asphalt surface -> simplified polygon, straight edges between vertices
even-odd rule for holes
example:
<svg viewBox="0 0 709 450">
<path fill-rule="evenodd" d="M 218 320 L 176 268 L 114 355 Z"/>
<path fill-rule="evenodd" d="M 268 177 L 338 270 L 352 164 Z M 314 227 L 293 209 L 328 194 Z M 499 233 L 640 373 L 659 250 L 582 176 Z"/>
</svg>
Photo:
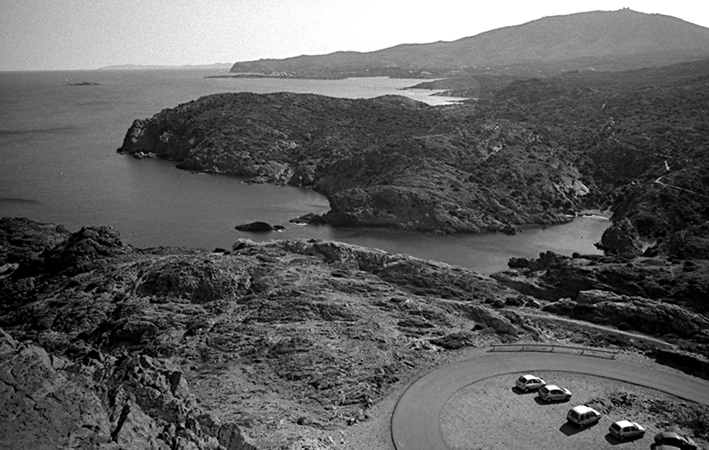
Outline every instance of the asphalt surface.
<svg viewBox="0 0 709 450">
<path fill-rule="evenodd" d="M 445 405 L 456 392 L 471 384 L 479 382 L 491 377 L 508 374 L 520 374 L 537 371 L 567 371 L 608 378 L 642 386 L 673 395 L 681 399 L 709 405 L 709 383 L 682 374 L 662 371 L 609 359 L 561 353 L 531 353 L 493 352 L 441 368 L 427 374 L 410 386 L 399 400 L 392 416 L 391 431 L 394 445 L 397 450 L 449 450 L 442 435 L 440 423 L 440 414 Z"/>
</svg>

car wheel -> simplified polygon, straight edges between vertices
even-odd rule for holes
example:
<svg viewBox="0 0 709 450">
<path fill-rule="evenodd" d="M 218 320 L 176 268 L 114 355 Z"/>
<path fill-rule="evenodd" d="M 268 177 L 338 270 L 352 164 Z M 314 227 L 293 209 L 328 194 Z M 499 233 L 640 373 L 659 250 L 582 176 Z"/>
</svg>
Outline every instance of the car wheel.
<svg viewBox="0 0 709 450">
<path fill-rule="evenodd" d="M 548 397 L 544 399 L 548 404 L 551 400 L 551 399 L 552 398 Z"/>
<path fill-rule="evenodd" d="M 529 389 L 527 388 L 529 387 L 525 387 L 521 390 L 523 390 L 523 392 L 527 393 Z"/>
</svg>

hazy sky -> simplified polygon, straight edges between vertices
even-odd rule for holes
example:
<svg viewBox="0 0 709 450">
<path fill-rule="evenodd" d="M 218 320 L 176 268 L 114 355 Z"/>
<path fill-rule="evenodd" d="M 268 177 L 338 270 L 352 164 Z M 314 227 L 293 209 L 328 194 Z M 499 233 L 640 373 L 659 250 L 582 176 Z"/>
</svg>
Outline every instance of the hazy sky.
<svg viewBox="0 0 709 450">
<path fill-rule="evenodd" d="M 306 54 L 322 54 L 341 50 L 372 51 L 403 43 L 422 43 L 454 40 L 505 26 L 516 25 L 547 16 L 598 10 L 615 10 L 627 7 L 637 11 L 669 15 L 709 28 L 709 2 L 705 0 L 594 0 L 538 1 L 418 0 L 0 0 L 0 70 L 34 70 L 89 69 L 118 64 L 145 64 L 168 65 L 227 63 L 264 58 L 281 58 Z"/>
</svg>

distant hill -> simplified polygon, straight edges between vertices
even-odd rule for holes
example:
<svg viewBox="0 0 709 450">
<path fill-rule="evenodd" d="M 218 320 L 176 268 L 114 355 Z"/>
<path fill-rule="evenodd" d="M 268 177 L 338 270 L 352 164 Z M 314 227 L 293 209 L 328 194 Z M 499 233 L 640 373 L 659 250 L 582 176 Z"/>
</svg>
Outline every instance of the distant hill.
<svg viewBox="0 0 709 450">
<path fill-rule="evenodd" d="M 201 69 L 227 70 L 231 67 L 231 63 L 213 63 L 215 64 L 201 65 L 139 65 L 135 64 L 115 65 L 107 66 L 98 68 L 98 70 L 168 70 L 172 69 L 177 70 L 192 70 Z"/>
<path fill-rule="evenodd" d="M 517 64 L 544 65 L 551 67 L 580 68 L 591 66 L 608 70 L 620 70 L 682 62 L 709 56 L 709 29 L 666 15 L 640 13 L 629 9 L 615 11 L 598 11 L 559 16 L 547 17 L 520 25 L 501 28 L 450 42 L 442 41 L 424 44 L 404 44 L 373 52 L 338 52 L 326 55 L 304 56 L 278 60 L 268 59 L 235 63 L 230 72 L 273 74 L 280 76 L 320 76 L 331 77 L 361 75 L 399 75 L 408 72 L 415 76 L 429 73 L 436 75 L 464 68 Z"/>
</svg>

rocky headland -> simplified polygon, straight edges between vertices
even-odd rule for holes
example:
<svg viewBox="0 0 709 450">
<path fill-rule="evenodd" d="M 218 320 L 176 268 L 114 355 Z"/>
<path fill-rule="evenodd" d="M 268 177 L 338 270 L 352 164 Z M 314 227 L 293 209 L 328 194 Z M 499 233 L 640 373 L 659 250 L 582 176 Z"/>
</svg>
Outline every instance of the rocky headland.
<svg viewBox="0 0 709 450">
<path fill-rule="evenodd" d="M 630 252 L 661 251 L 677 255 L 707 256 L 709 182 L 707 178 L 709 129 L 704 119 L 709 98 L 706 60 L 679 65 L 622 72 L 571 72 L 549 78 L 518 79 L 501 76 L 495 83 L 487 82 L 493 75 L 471 76 L 458 81 L 486 87 L 484 97 L 464 104 L 435 107 L 396 96 L 367 99 L 339 99 L 315 95 L 282 93 L 261 95 L 246 93 L 212 95 L 160 112 L 151 118 L 135 120 L 118 151 L 136 155 L 151 154 L 177 162 L 178 168 L 244 177 L 248 181 L 311 187 L 327 196 L 332 210 L 317 220 L 337 226 L 385 227 L 441 233 L 498 231 L 513 232 L 518 225 L 564 223 L 584 208 L 611 209 L 615 223 L 629 219 L 622 233 L 635 241 Z M 618 252 L 610 236 L 600 244 Z"/>
<path fill-rule="evenodd" d="M 328 197 L 332 209 L 323 218 L 325 222 L 338 226 L 386 227 L 447 233 L 456 232 L 507 231 L 521 224 L 552 224 L 570 221 L 588 190 L 568 151 L 537 132 L 517 123 L 480 116 L 473 106 L 437 108 L 396 96 L 354 100 L 303 94 L 282 93 L 263 95 L 241 93 L 209 96 L 162 112 L 150 119 L 135 121 L 118 151 L 131 154 L 151 152 L 162 158 L 177 161 L 179 168 L 210 173 L 242 176 L 253 182 L 266 182 L 311 187 Z"/>
</svg>

